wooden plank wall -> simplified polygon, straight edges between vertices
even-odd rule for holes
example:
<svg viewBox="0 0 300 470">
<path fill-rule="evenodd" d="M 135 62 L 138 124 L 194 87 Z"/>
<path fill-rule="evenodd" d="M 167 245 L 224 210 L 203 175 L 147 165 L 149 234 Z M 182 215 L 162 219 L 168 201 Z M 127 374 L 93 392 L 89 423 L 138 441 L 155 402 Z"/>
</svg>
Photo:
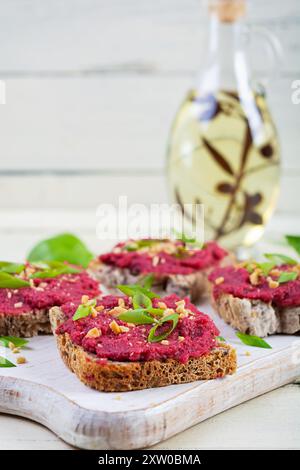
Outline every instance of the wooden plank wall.
<svg viewBox="0 0 300 470">
<path fill-rule="evenodd" d="M 0 208 L 72 206 L 89 207 L 95 199 L 104 197 L 104 188 L 108 188 L 116 196 L 122 187 L 138 201 L 142 194 L 147 200 L 151 200 L 154 185 L 161 188 L 159 199 L 166 199 L 165 185 L 161 175 L 164 167 L 166 141 L 171 121 L 180 102 L 195 80 L 201 63 L 201 56 L 205 51 L 206 9 L 201 0 L 85 0 L 2 0 L 0 12 L 0 79 L 6 83 L 6 105 L 0 105 Z M 300 79 L 300 2 L 296 0 L 252 0 L 249 16 L 250 25 L 270 28 L 281 40 L 284 50 L 284 60 L 275 80 L 271 80 L 269 99 L 281 135 L 283 156 L 283 180 L 280 210 L 296 213 L 300 208 L 296 195 L 300 179 L 299 138 L 300 106 L 291 102 L 291 85 L 293 80 Z M 254 62 L 256 75 L 260 74 L 267 61 L 264 48 L 258 46 Z M 86 187 L 85 191 L 75 191 L 78 186 Z"/>
</svg>

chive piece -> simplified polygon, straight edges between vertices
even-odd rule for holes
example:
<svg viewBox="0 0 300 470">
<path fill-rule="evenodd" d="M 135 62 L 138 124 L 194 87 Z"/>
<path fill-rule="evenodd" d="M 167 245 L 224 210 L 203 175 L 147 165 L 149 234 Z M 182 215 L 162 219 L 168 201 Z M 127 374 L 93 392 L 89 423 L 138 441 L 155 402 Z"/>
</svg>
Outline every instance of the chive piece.
<svg viewBox="0 0 300 470">
<path fill-rule="evenodd" d="M 31 286 L 29 282 L 14 276 L 5 272 L 0 271 L 0 288 L 10 288 L 14 289 Z"/>
<path fill-rule="evenodd" d="M 297 264 L 297 261 L 292 258 L 288 256 L 276 253 L 267 253 L 263 255 L 269 260 L 277 265 L 285 265 L 283 264 L 293 265 Z"/>
<path fill-rule="evenodd" d="M 123 293 L 128 296 L 133 296 L 137 293 L 142 293 L 151 299 L 160 297 L 159 295 L 139 285 L 118 285 L 117 288 Z"/>
<path fill-rule="evenodd" d="M 288 272 L 282 271 L 277 281 L 280 284 L 285 283 L 289 281 L 292 281 L 296 279 L 298 275 L 296 272 Z"/>
<path fill-rule="evenodd" d="M 216 336 L 216 338 L 215 339 L 220 342 L 226 342 L 226 339 L 222 336 Z"/>
<path fill-rule="evenodd" d="M 88 316 L 92 313 L 93 309 L 93 307 L 95 307 L 97 303 L 96 299 L 91 299 L 93 300 L 89 300 L 87 303 L 79 305 L 75 313 L 72 318 L 74 322 L 75 321 L 84 318 Z"/>
<path fill-rule="evenodd" d="M 177 314 L 172 314 L 163 318 L 152 328 L 151 329 L 148 336 L 148 342 L 159 342 L 163 340 L 169 336 L 173 331 L 176 327 L 179 319 L 179 315 Z M 172 322 L 172 326 L 168 330 L 163 333 L 159 335 L 156 335 L 156 330 L 166 322 Z"/>
<path fill-rule="evenodd" d="M 243 343 L 249 346 L 257 347 L 261 348 L 272 349 L 272 348 L 266 341 L 261 338 L 257 336 L 245 334 L 241 332 L 236 332 L 236 335 L 242 342 Z"/>
<path fill-rule="evenodd" d="M 28 342 L 28 340 L 22 338 L 11 336 L 0 336 L 0 341 L 5 347 L 9 347 L 9 343 L 13 343 L 15 347 L 21 347 L 25 346 Z"/>
<path fill-rule="evenodd" d="M 134 309 L 145 309 L 152 308 L 152 303 L 151 299 L 141 292 L 137 292 L 137 293 L 133 295 L 133 305 Z"/>
<path fill-rule="evenodd" d="M 141 325 L 144 324 L 153 324 L 155 320 L 154 320 L 153 316 L 149 315 L 146 310 L 142 309 L 135 309 L 133 310 L 129 310 L 126 312 L 122 313 L 118 315 L 118 319 L 128 323 L 132 323 Z"/>
<path fill-rule="evenodd" d="M 288 235 L 285 236 L 285 237 L 289 245 L 296 251 L 299 256 L 300 254 L 300 236 Z"/>
<path fill-rule="evenodd" d="M 1 356 L 0 357 L 0 368 L 4 368 L 15 367 L 17 366 L 11 362 L 7 359 Z"/>
</svg>

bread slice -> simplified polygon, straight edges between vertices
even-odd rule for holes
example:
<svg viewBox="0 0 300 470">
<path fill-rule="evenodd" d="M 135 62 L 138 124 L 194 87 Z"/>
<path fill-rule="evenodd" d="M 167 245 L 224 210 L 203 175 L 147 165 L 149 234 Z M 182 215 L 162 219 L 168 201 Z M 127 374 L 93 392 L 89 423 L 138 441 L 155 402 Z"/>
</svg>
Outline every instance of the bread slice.
<svg viewBox="0 0 300 470">
<path fill-rule="evenodd" d="M 276 333 L 293 334 L 300 332 L 300 306 L 292 307 L 280 308 L 270 303 L 266 303 L 260 300 L 256 300 L 245 298 L 239 298 L 227 293 L 224 293 L 216 298 L 212 298 L 212 303 L 220 316 L 230 325 L 240 331 L 247 334 L 254 335 L 262 337 Z"/>
<path fill-rule="evenodd" d="M 10 315 L 2 313 L 0 313 L 0 336 L 9 336 L 24 337 L 28 338 L 40 334 L 51 334 L 51 327 L 49 319 L 49 309 L 40 309 L 38 310 L 34 310 L 27 313 L 22 313 Z"/>
<path fill-rule="evenodd" d="M 103 363 L 93 354 L 88 353 L 81 347 L 74 344 L 67 333 L 56 335 L 57 343 L 62 359 L 70 370 L 86 385 L 99 391 L 112 392 L 128 391 L 190 382 L 200 380 L 208 380 L 223 377 L 228 374 L 233 374 L 237 367 L 235 350 L 225 343 L 221 343 L 208 354 L 198 358 L 192 358 L 185 364 L 173 359 L 168 359 L 164 361 L 157 360 L 142 362 L 126 362 L 108 361 Z M 64 319 L 64 315 L 60 308 L 55 307 L 50 310 L 50 319 L 54 333 L 57 327 Z"/>
<path fill-rule="evenodd" d="M 194 304 L 206 297 L 209 297 L 211 290 L 211 283 L 207 280 L 214 267 L 211 267 L 188 274 L 174 274 L 164 275 L 156 278 L 151 289 L 159 293 L 163 291 L 166 295 L 175 294 L 182 298 L 188 296 Z M 106 264 L 94 259 L 90 266 L 90 273 L 103 285 L 113 293 L 118 293 L 117 285 L 122 284 L 138 284 L 143 276 L 139 275 L 136 276 L 131 274 L 129 269 L 124 269 Z M 229 255 L 222 259 L 219 266 L 231 265 L 233 261 L 233 256 Z"/>
</svg>

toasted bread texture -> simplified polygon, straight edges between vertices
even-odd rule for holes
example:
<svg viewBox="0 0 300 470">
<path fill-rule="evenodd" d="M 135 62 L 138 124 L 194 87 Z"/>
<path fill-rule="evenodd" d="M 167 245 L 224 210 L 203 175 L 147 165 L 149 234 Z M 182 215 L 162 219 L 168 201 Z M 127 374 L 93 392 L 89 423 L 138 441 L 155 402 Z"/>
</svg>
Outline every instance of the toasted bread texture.
<svg viewBox="0 0 300 470">
<path fill-rule="evenodd" d="M 208 280 L 208 277 L 213 268 L 211 267 L 188 274 L 174 274 L 164 275 L 156 278 L 152 287 L 154 291 L 160 292 L 164 290 L 167 295 L 171 294 L 175 294 L 182 298 L 186 296 L 190 297 L 191 301 L 195 303 L 206 297 L 208 297 L 211 291 L 211 284 Z M 98 281 L 112 292 L 117 293 L 116 285 L 120 284 L 135 284 L 139 282 L 142 276 L 131 274 L 129 269 L 125 269 L 105 264 L 98 260 L 92 260 L 89 270 L 92 275 L 98 279 Z M 230 254 L 220 261 L 220 266 L 224 266 L 232 264 L 234 257 Z"/>
<path fill-rule="evenodd" d="M 212 298 L 212 302 L 219 315 L 229 324 L 241 332 L 262 337 L 276 333 L 293 334 L 300 332 L 300 307 L 292 307 L 280 308 L 270 303 L 266 303 L 260 300 L 255 300 L 244 298 L 242 299 L 229 294 L 224 293 L 216 298 Z"/>
<path fill-rule="evenodd" d="M 228 345 L 221 343 L 208 354 L 197 358 L 191 358 L 186 364 L 170 359 L 163 361 L 157 360 L 142 362 L 127 362 L 107 361 L 102 363 L 95 355 L 87 352 L 81 347 L 73 343 L 68 333 L 56 335 L 57 343 L 62 359 L 70 370 L 86 385 L 99 391 L 112 392 L 128 391 L 191 382 L 199 380 L 208 380 L 223 377 L 228 374 L 233 374 L 236 369 L 236 351 Z M 64 317 L 62 312 L 59 308 L 55 307 L 50 310 L 50 317 L 53 330 L 55 330 Z"/>
<path fill-rule="evenodd" d="M 48 309 L 42 309 L 38 310 L 34 310 L 30 312 L 11 315 L 0 313 L 0 335 L 5 336 L 30 337 L 40 334 L 51 334 L 51 327 L 49 319 L 49 313 Z"/>
</svg>

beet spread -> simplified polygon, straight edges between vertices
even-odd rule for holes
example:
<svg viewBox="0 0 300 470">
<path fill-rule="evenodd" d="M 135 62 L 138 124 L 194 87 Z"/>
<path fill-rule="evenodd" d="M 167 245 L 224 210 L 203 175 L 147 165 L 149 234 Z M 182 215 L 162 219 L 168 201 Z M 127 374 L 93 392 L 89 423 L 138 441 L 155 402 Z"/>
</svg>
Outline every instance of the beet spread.
<svg viewBox="0 0 300 470">
<path fill-rule="evenodd" d="M 152 246 L 134 251 L 128 251 L 126 248 L 130 242 L 123 243 L 119 243 L 111 253 L 100 255 L 99 260 L 105 264 L 111 265 L 123 269 L 129 269 L 132 275 L 136 275 L 150 273 L 155 273 L 158 275 L 181 274 L 188 274 L 217 265 L 228 253 L 224 250 L 215 242 L 209 242 L 201 249 L 189 249 L 182 241 L 165 241 Z"/>
<path fill-rule="evenodd" d="M 270 278 L 277 283 L 278 275 L 261 276 L 255 286 L 251 282 L 251 274 L 244 268 L 230 266 L 232 267 L 216 268 L 209 277 L 209 281 L 216 282 L 213 288 L 213 294 L 216 299 L 223 293 L 230 294 L 239 298 L 246 298 L 256 300 L 260 300 L 266 303 L 272 303 L 282 308 L 289 307 L 300 306 L 300 279 L 293 280 L 280 284 L 275 287 L 270 287 Z M 283 265 L 275 268 L 280 272 L 285 272 L 291 270 L 290 266 Z M 217 282 L 221 280 L 223 282 Z"/>
<path fill-rule="evenodd" d="M 86 272 L 83 271 L 77 274 L 65 274 L 53 278 L 31 279 L 31 287 L 24 287 L 16 289 L 4 288 L 0 288 L 0 311 L 2 314 L 15 315 L 29 312 L 36 309 L 48 309 L 54 306 L 59 306 L 67 302 L 71 299 L 76 299 L 79 303 L 81 298 L 84 294 L 92 297 L 96 296 L 100 293 L 98 283 L 89 276 Z"/>
<path fill-rule="evenodd" d="M 216 345 L 215 337 L 220 333 L 211 319 L 200 311 L 185 298 L 185 308 L 189 313 L 186 317 L 180 318 L 175 329 L 167 338 L 167 342 L 158 342 L 154 343 L 148 342 L 148 334 L 153 325 L 149 324 L 137 325 L 128 324 L 110 313 L 111 309 L 118 306 L 119 298 L 124 299 L 126 308 L 132 308 L 131 301 L 127 297 L 105 296 L 96 305 L 104 305 L 104 310 L 98 313 L 96 317 L 89 316 L 76 321 L 72 321 L 71 317 L 75 312 L 77 307 L 74 302 L 62 306 L 62 310 L 68 318 L 63 324 L 59 326 L 56 332 L 58 334 L 68 333 L 75 344 L 81 346 L 85 351 L 95 354 L 99 359 L 100 363 L 107 360 L 120 361 L 138 361 L 161 360 L 172 358 L 185 363 L 192 357 L 199 357 L 210 352 Z M 177 307 L 176 303 L 180 300 L 175 294 L 167 297 L 153 300 L 153 306 L 157 306 L 159 302 L 164 302 L 167 307 L 175 310 Z M 119 325 L 127 327 L 128 331 L 117 334 L 109 327 L 113 320 Z M 85 336 L 93 329 L 97 329 L 100 333 L 98 337 Z"/>
</svg>

